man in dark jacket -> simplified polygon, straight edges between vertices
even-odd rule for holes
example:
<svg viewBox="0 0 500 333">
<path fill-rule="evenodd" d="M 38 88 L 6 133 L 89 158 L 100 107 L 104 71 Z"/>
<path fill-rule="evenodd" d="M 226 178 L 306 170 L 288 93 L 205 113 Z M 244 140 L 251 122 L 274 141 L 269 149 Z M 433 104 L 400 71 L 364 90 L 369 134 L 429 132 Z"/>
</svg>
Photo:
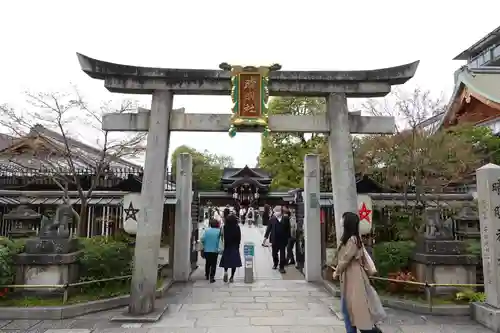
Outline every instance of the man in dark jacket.
<svg viewBox="0 0 500 333">
<path fill-rule="evenodd" d="M 274 264 L 273 269 L 277 269 L 279 264 L 280 273 L 285 273 L 286 257 L 286 248 L 291 235 L 290 224 L 289 217 L 282 216 L 282 209 L 280 206 L 276 206 L 273 211 L 274 213 L 270 219 L 264 237 L 264 241 L 269 238 L 272 245 L 272 255 Z"/>
</svg>

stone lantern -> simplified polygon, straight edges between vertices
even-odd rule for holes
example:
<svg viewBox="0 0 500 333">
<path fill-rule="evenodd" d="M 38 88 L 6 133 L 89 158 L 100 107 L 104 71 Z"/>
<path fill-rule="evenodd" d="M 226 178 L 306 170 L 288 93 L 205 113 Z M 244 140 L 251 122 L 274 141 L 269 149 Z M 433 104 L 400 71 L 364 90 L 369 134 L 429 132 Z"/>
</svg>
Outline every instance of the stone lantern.
<svg viewBox="0 0 500 333">
<path fill-rule="evenodd" d="M 479 217 L 477 211 L 473 207 L 469 206 L 464 206 L 461 210 L 458 215 L 454 217 L 457 239 L 459 240 L 476 239 L 480 237 L 479 224 Z"/>
<path fill-rule="evenodd" d="M 36 235 L 36 228 L 39 227 L 41 220 L 42 215 L 28 207 L 25 203 L 20 205 L 8 213 L 3 216 L 4 221 L 10 221 L 13 225 L 11 229 L 8 233 L 10 238 L 26 238 L 31 237 Z"/>
</svg>

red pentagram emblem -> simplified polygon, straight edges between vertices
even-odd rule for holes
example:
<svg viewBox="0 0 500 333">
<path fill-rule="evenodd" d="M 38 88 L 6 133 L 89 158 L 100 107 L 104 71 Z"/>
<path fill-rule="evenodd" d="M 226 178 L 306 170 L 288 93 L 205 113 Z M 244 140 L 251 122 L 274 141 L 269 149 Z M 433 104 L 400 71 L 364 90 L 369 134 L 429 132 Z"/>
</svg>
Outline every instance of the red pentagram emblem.
<svg viewBox="0 0 500 333">
<path fill-rule="evenodd" d="M 370 223 L 371 223 L 370 217 L 370 213 L 373 211 L 368 209 L 367 208 L 365 203 L 363 203 L 361 209 L 360 208 L 359 213 L 360 221 L 361 221 L 365 219 Z"/>
</svg>

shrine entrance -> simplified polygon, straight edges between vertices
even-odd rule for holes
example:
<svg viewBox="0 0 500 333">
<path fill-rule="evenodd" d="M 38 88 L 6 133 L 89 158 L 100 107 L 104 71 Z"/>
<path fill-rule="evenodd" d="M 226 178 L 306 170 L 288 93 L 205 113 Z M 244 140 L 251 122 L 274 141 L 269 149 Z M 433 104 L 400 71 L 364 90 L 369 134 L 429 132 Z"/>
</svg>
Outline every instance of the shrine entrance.
<svg viewBox="0 0 500 333">
<path fill-rule="evenodd" d="M 270 192 L 270 186 L 272 182 L 272 176 L 264 170 L 259 168 L 251 168 L 247 166 L 241 168 L 224 168 L 220 183 L 220 191 L 198 192 L 200 208 L 206 211 L 209 208 L 213 209 L 228 206 L 232 207 L 236 212 L 239 217 L 241 213 L 248 212 L 249 208 L 255 211 L 262 211 L 265 204 L 273 206 L 286 204 L 282 195 Z"/>
<path fill-rule="evenodd" d="M 145 315 L 153 312 L 157 279 L 157 263 L 162 223 L 165 181 L 171 131 L 228 132 L 232 138 L 239 131 L 260 132 L 264 135 L 275 132 L 324 133 L 328 138 L 336 229 L 340 230 L 341 213 L 348 211 L 357 212 L 357 194 L 350 133 L 367 134 L 393 134 L 396 122 L 393 117 L 363 116 L 358 112 L 348 112 L 347 98 L 366 97 L 382 97 L 389 93 L 392 85 L 402 84 L 414 76 L 419 62 L 383 69 L 360 71 L 281 71 L 281 66 L 232 66 L 226 63 L 220 64 L 220 70 L 208 70 L 152 68 L 122 65 L 101 61 L 77 53 L 81 69 L 92 78 L 103 80 L 106 88 L 111 92 L 152 95 L 151 111 L 142 109 L 135 113 L 122 113 L 110 114 L 103 116 L 103 129 L 110 131 L 149 131 L 141 196 L 143 208 L 138 213 L 138 226 L 135 247 L 135 263 L 132 281 L 129 312 L 134 315 Z M 194 226 L 191 222 L 191 206 L 193 201 L 192 182 L 192 160 L 190 154 L 180 154 L 176 162 L 176 205 L 173 274 L 176 281 L 187 281 L 191 272 L 190 251 L 191 232 Z M 319 180 L 320 174 L 319 155 L 307 155 L 304 160 L 304 230 L 306 241 L 304 273 L 307 281 L 321 281 L 320 230 Z M 231 95 L 233 105 L 231 114 L 204 114 L 186 113 L 182 110 L 172 110 L 174 94 L 219 95 Z M 279 96 L 305 96 L 324 97 L 326 101 L 326 113 L 310 115 L 267 115 L 267 103 L 270 95 Z"/>
</svg>

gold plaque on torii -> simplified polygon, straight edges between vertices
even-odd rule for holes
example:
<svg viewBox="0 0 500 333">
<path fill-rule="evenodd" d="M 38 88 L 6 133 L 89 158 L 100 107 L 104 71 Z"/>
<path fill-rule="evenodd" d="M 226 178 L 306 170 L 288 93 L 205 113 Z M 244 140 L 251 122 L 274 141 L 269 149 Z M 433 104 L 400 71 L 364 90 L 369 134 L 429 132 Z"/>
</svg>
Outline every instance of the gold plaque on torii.
<svg viewBox="0 0 500 333">
<path fill-rule="evenodd" d="M 231 96 L 233 104 L 232 109 L 231 126 L 229 130 L 229 135 L 234 138 L 238 128 L 247 127 L 261 127 L 265 136 L 269 133 L 267 104 L 269 99 L 269 72 L 281 69 L 280 65 L 276 64 L 267 67 L 265 66 L 256 67 L 252 66 L 232 66 L 226 63 L 222 63 L 219 67 L 224 70 L 231 71 Z"/>
</svg>

